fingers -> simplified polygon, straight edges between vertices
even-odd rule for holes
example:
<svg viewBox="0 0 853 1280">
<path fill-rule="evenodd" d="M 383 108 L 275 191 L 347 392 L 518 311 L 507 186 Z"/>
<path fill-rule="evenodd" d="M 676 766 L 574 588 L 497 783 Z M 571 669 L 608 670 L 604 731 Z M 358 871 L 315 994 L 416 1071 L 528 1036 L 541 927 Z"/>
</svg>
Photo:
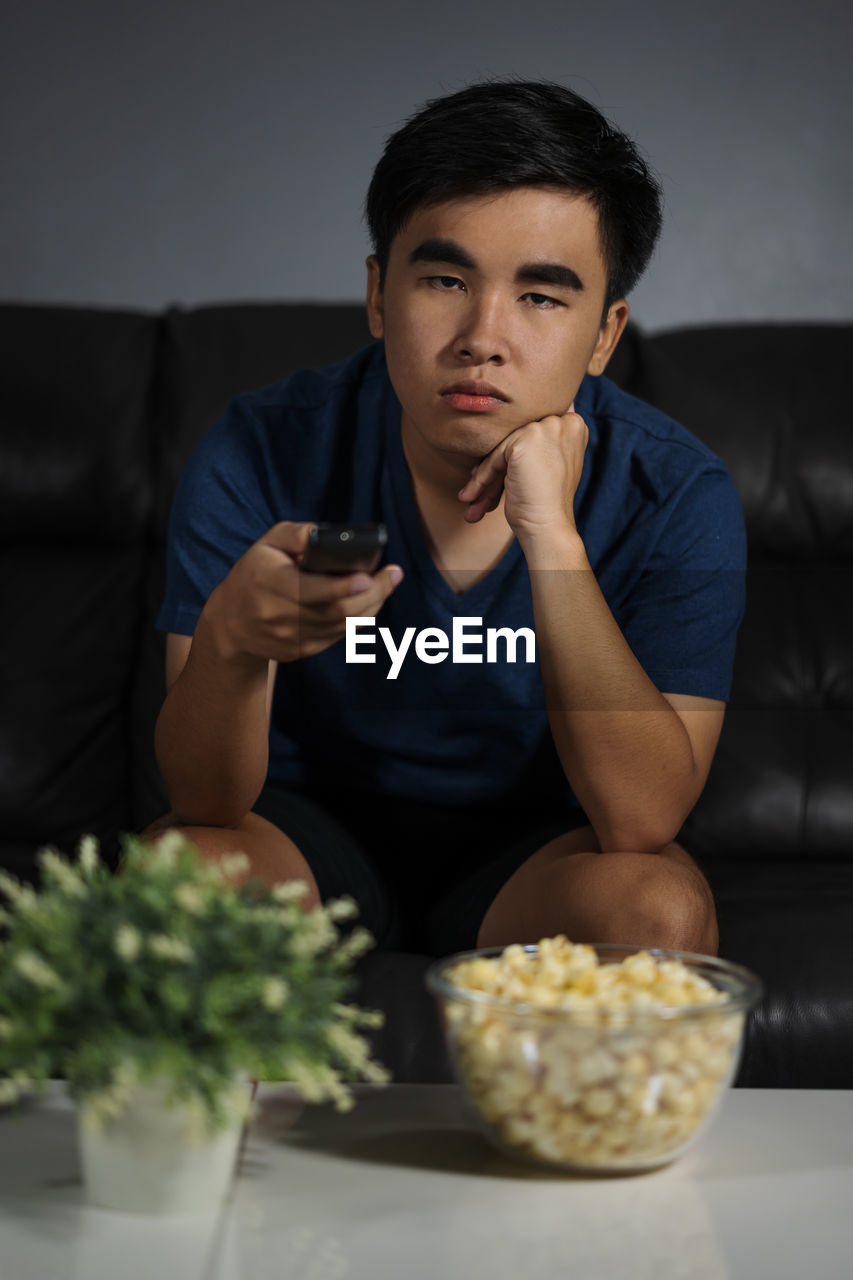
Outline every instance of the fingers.
<svg viewBox="0 0 853 1280">
<path fill-rule="evenodd" d="M 497 508 L 500 502 L 503 489 L 503 482 L 492 487 L 488 491 L 469 501 L 463 514 L 463 518 L 469 523 L 474 523 L 481 519 L 486 513 Z"/>
<path fill-rule="evenodd" d="M 279 604 L 273 609 L 267 625 L 270 653 L 285 662 L 319 653 L 345 636 L 348 617 L 375 617 L 402 577 L 402 570 L 393 565 L 385 567 L 372 576 L 362 573 L 356 573 L 344 576 L 301 573 L 295 566 L 284 569 L 281 576 L 289 579 L 288 590 L 295 593 L 288 599 L 279 585 Z"/>
<path fill-rule="evenodd" d="M 376 612 L 402 579 L 404 571 L 397 565 L 387 565 L 372 575 L 362 571 L 356 571 L 344 575 L 334 574 L 304 573 L 295 566 L 283 566 L 279 575 L 279 589 L 283 595 L 306 609 L 319 610 L 331 605 L 339 605 L 347 614 L 367 613 L 361 606 L 366 603 L 376 600 Z"/>
<path fill-rule="evenodd" d="M 301 556 L 307 548 L 310 531 L 316 527 L 316 522 L 298 522 L 282 521 L 271 527 L 258 542 L 275 548 L 293 558 Z"/>
<path fill-rule="evenodd" d="M 259 566 L 265 588 L 301 606 L 323 605 L 370 591 L 373 583 L 380 588 L 380 605 L 395 586 L 394 575 L 400 580 L 404 573 L 399 566 L 386 566 L 374 575 L 355 570 L 346 574 L 303 573 L 299 568 L 299 563 L 308 546 L 310 531 L 316 527 L 316 521 L 296 522 L 282 521 L 271 527 L 255 544 L 260 550 Z"/>
<path fill-rule="evenodd" d="M 338 598 L 337 607 L 343 617 L 358 616 L 376 616 L 403 577 L 403 570 L 397 564 L 383 567 L 372 576 L 363 573 L 350 575 L 350 594 Z"/>
<path fill-rule="evenodd" d="M 538 452 L 544 460 L 536 465 L 550 467 L 549 457 L 553 458 L 555 443 L 561 452 L 558 459 L 576 447 L 575 442 L 582 437 L 582 448 L 585 449 L 589 434 L 586 425 L 576 412 L 574 399 L 563 415 L 550 414 L 517 428 L 501 441 L 494 450 L 473 467 L 470 478 L 457 494 L 458 499 L 467 505 L 463 515 L 467 523 L 475 523 L 500 504 L 510 466 L 516 467 L 516 459 L 520 459 L 522 451 L 529 460 L 534 460 Z"/>
<path fill-rule="evenodd" d="M 335 574 L 305 573 L 296 565 L 282 566 L 276 577 L 281 593 L 294 602 L 307 607 L 326 604 L 345 599 L 366 590 L 373 579 L 367 573 L 355 572 L 343 575 Z"/>
<path fill-rule="evenodd" d="M 470 523 L 475 522 L 488 512 L 495 509 L 500 503 L 506 471 L 506 460 L 503 454 L 498 458 L 489 457 L 475 467 L 471 477 L 457 495 L 460 500 L 468 504 L 463 517 Z"/>
<path fill-rule="evenodd" d="M 371 576 L 361 571 L 345 575 L 304 574 L 296 566 L 285 566 L 278 571 L 276 588 L 279 604 L 272 609 L 270 638 L 276 643 L 283 643 L 283 648 L 276 651 L 279 660 L 288 661 L 296 657 L 313 655 L 339 640 L 346 634 L 347 618 L 363 616 L 375 617 L 403 577 L 403 570 L 397 565 L 388 565 Z M 291 658 L 281 656 L 288 651 Z"/>
<path fill-rule="evenodd" d="M 208 612 L 214 619 L 222 653 L 262 657 L 286 663 L 318 653 L 345 635 L 348 616 L 375 616 L 404 576 L 399 565 L 388 565 L 373 575 L 358 571 L 343 575 L 308 574 L 300 570 L 298 562 L 307 546 L 312 522 L 282 522 L 274 526 L 245 553 L 211 596 Z"/>
</svg>

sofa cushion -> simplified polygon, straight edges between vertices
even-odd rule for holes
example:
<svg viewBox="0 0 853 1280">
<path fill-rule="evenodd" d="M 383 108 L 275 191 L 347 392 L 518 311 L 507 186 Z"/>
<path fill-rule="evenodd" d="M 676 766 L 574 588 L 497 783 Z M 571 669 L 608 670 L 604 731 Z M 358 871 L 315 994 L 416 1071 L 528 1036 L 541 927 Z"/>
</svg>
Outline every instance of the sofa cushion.
<svg viewBox="0 0 853 1280">
<path fill-rule="evenodd" d="M 826 565 L 758 566 L 748 571 L 746 612 L 738 637 L 732 693 L 718 747 L 704 792 L 679 837 L 695 855 L 740 855 L 747 858 L 849 859 L 853 843 L 853 789 L 850 782 L 853 757 L 853 577 L 849 566 L 832 562 Z"/>
<path fill-rule="evenodd" d="M 2 711 L 0 718 L 0 863 L 29 878 L 34 875 L 33 851 L 42 844 L 55 843 L 68 852 L 82 833 L 91 832 L 102 840 L 108 857 L 115 857 L 117 831 L 128 829 L 133 750 L 129 735 L 128 704 L 138 650 L 144 559 L 143 545 L 95 547 L 63 546 L 58 540 L 55 546 L 26 545 L 3 555 L 3 592 L 15 607 L 4 611 L 0 637 L 0 671 Z"/>
<path fill-rule="evenodd" d="M 853 1061 L 853 988 L 849 977 L 853 971 L 853 864 L 837 860 L 798 862 L 769 857 L 765 860 L 715 859 L 704 865 L 716 899 L 720 931 L 720 954 L 755 971 L 765 981 L 765 996 L 750 1022 L 737 1084 L 759 1087 L 849 1088 Z"/>
</svg>

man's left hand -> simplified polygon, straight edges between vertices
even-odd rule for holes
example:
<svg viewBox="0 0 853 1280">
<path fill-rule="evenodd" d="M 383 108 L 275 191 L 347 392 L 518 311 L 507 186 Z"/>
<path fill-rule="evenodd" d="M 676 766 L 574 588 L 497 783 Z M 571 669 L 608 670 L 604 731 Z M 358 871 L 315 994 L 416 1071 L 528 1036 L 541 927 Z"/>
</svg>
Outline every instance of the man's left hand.
<svg viewBox="0 0 853 1280">
<path fill-rule="evenodd" d="M 459 492 L 459 499 L 467 504 L 463 517 L 470 523 L 478 522 L 487 512 L 496 509 L 504 492 L 504 516 L 519 540 L 562 526 L 575 529 L 573 501 L 580 480 L 589 432 L 584 420 L 575 412 L 573 404 L 565 414 L 546 416 L 515 429 L 476 465 L 470 479 Z"/>
</svg>

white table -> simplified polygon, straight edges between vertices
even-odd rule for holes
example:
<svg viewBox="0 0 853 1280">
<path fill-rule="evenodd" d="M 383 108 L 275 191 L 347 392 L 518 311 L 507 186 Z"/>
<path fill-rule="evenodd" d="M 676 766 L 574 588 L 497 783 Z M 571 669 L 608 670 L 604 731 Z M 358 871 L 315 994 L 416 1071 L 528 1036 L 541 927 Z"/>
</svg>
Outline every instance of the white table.
<svg viewBox="0 0 853 1280">
<path fill-rule="evenodd" d="M 472 1127 L 460 1090 L 451 1085 L 356 1086 L 356 1109 L 340 1115 L 329 1105 L 304 1107 L 290 1085 L 261 1087 L 259 1110 L 247 1140 L 231 1198 L 220 1213 L 161 1218 L 121 1214 L 86 1205 L 79 1174 L 73 1113 L 59 1086 L 18 1115 L 0 1116 L 0 1279 L 5 1280 L 273 1280 L 617 1280 L 848 1280 L 853 1273 L 853 1091 L 731 1090 L 708 1135 L 678 1163 L 652 1173 L 604 1180 L 549 1173 L 509 1161 Z"/>
</svg>

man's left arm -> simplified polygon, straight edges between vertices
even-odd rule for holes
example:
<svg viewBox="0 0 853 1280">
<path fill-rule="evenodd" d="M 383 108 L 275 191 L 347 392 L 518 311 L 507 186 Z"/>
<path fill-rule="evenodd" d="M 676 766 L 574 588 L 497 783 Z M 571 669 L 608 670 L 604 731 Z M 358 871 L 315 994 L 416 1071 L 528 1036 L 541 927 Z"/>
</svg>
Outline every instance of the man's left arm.
<svg viewBox="0 0 853 1280">
<path fill-rule="evenodd" d="M 562 767 L 599 840 L 602 851 L 655 851 L 675 838 L 703 789 L 722 726 L 725 704 L 714 700 L 659 692 L 633 654 L 603 597 L 579 537 L 554 532 L 527 543 L 538 653 L 550 726 Z"/>
<path fill-rule="evenodd" d="M 646 673 L 622 633 L 600 589 L 574 521 L 573 499 L 580 477 L 588 433 L 582 419 L 571 411 L 528 424 L 510 435 L 478 465 L 459 497 L 468 504 L 465 516 L 471 523 L 498 504 L 503 490 L 505 515 L 520 541 L 529 568 L 537 644 L 549 722 L 563 770 L 598 837 L 602 851 L 656 851 L 673 840 L 704 786 L 722 726 L 725 704 L 715 699 L 661 692 Z"/>
</svg>

